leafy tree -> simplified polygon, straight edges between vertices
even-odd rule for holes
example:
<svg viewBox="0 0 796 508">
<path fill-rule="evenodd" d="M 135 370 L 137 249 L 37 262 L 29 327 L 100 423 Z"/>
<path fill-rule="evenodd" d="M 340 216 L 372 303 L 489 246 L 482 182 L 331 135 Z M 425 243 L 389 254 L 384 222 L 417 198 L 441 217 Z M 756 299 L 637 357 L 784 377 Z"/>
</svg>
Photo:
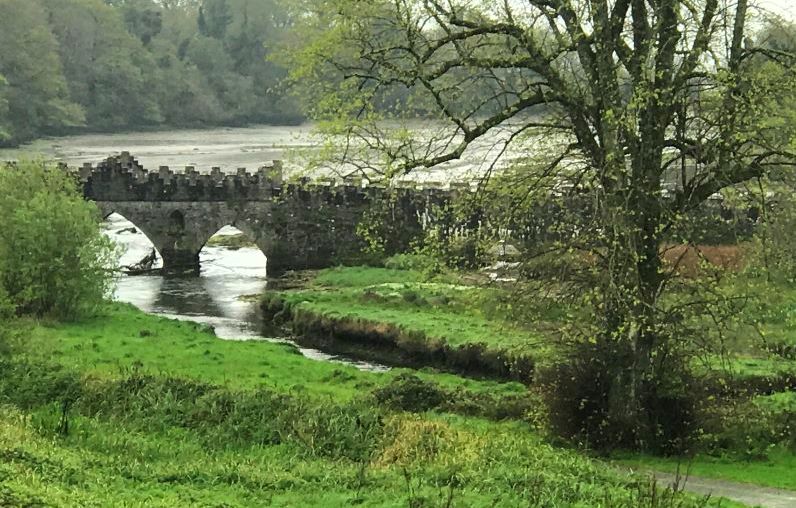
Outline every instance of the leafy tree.
<svg viewBox="0 0 796 508">
<path fill-rule="evenodd" d="M 57 51 L 57 42 L 48 29 L 46 14 L 37 3 L 26 0 L 1 0 L 0 7 L 0 45 L 3 49 L 0 53 L 0 75 L 4 75 L 7 86 L 4 92 L 9 121 L 5 127 L 7 138 L 14 142 L 23 141 L 41 133 L 82 124 L 84 119 L 82 109 L 70 100 Z"/>
<path fill-rule="evenodd" d="M 199 28 L 202 35 L 218 39 L 223 39 L 226 34 L 228 26 L 232 23 L 233 17 L 230 7 L 226 0 L 204 0 L 200 9 Z M 202 33 L 202 24 L 204 27 L 204 33 Z M 204 23 L 200 22 L 204 19 Z"/>
<path fill-rule="evenodd" d="M 3 227 L 0 231 L 0 287 L 19 314 L 48 315 L 64 319 L 74 319 L 94 310 L 108 294 L 113 280 L 112 270 L 115 249 L 109 239 L 101 233 L 99 225 L 100 219 L 96 207 L 83 199 L 71 177 L 59 169 L 48 168 L 42 162 L 23 162 L 16 166 L 0 167 L 0 215 L 4 218 Z"/>
<path fill-rule="evenodd" d="M 119 10 L 105 5 L 99 0 L 70 0 L 62 1 L 42 0 L 48 9 L 52 30 L 59 43 L 58 47 L 73 99 L 85 107 L 88 124 L 95 128 L 105 129 L 123 126 L 157 124 L 162 120 L 158 102 L 153 89 L 153 74 L 157 68 L 150 55 L 137 38 L 128 33 Z"/>
<path fill-rule="evenodd" d="M 150 2 L 144 2 L 135 4 L 126 4 L 123 8 L 123 17 L 128 30 L 132 34 L 137 36 L 145 46 L 149 44 L 151 40 L 161 32 L 163 24 L 162 17 L 162 13 Z"/>
<path fill-rule="evenodd" d="M 487 177 L 498 163 L 514 167 L 502 176 L 516 209 L 526 211 L 528 200 L 548 202 L 566 195 L 587 197 L 577 226 L 548 247 L 560 253 L 583 253 L 585 279 L 576 295 L 588 313 L 579 312 L 568 333 L 578 347 L 572 361 L 601 377 L 569 401 L 590 432 L 622 444 L 649 446 L 661 437 L 656 417 L 673 384 L 681 383 L 690 363 L 677 349 L 688 338 L 705 331 L 704 325 L 690 330 L 682 323 L 700 320 L 691 309 L 707 307 L 672 297 L 677 271 L 663 264 L 661 254 L 667 233 L 716 193 L 767 174 L 773 168 L 794 165 L 793 124 L 783 121 L 777 100 L 794 89 L 793 55 L 743 44 L 747 37 L 748 1 L 740 0 L 727 10 L 718 1 L 648 0 L 528 0 L 524 2 L 476 2 L 461 0 L 326 0 L 302 4 L 300 9 L 314 14 L 301 17 L 301 55 L 293 71 L 293 81 L 309 85 L 301 91 L 334 147 L 345 146 L 339 160 L 368 174 L 393 178 L 467 157 L 486 160 Z M 377 108 L 387 95 L 409 90 L 406 111 Z M 413 129 L 411 122 L 418 113 L 441 122 L 430 129 Z M 779 71 L 760 74 L 755 58 L 773 61 Z"/>
<path fill-rule="evenodd" d="M 161 106 L 161 111 L 166 122 L 173 125 L 198 125 L 222 122 L 226 114 L 214 91 L 206 79 L 205 74 L 189 61 L 182 61 L 173 54 L 170 46 L 165 47 L 161 52 L 158 47 L 166 42 L 155 40 L 152 45 L 158 55 L 159 69 L 157 76 L 158 81 L 156 88 Z"/>
</svg>

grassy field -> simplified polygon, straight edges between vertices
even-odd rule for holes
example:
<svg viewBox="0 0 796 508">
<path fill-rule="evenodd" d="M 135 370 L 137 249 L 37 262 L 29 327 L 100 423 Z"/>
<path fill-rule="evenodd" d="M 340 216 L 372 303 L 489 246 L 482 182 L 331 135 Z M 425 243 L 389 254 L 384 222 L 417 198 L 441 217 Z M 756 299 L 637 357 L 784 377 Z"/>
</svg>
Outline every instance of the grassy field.
<svg viewBox="0 0 796 508">
<path fill-rule="evenodd" d="M 292 345 L 262 341 L 219 341 L 208 328 L 194 322 L 153 318 L 129 305 L 115 303 L 95 318 L 75 323 L 44 323 L 21 322 L 17 323 L 22 338 L 15 348 L 35 361 L 52 361 L 68 368 L 103 378 L 113 378 L 134 370 L 151 374 L 183 377 L 236 389 L 267 388 L 282 391 L 297 391 L 316 397 L 333 397 L 337 400 L 349 400 L 365 391 L 388 384 L 402 374 L 411 372 L 422 379 L 432 380 L 443 388 L 464 390 L 476 394 L 523 396 L 528 393 L 527 388 L 518 383 L 470 379 L 431 370 L 394 369 L 382 375 L 374 375 L 344 364 L 306 360 Z"/>
<path fill-rule="evenodd" d="M 556 354 L 547 331 L 555 328 L 555 315 L 549 315 L 548 321 L 536 322 L 523 329 L 495 308 L 497 302 L 504 302 L 512 296 L 508 291 L 467 285 L 452 277 L 438 277 L 429 281 L 417 272 L 374 268 L 350 267 L 324 270 L 303 289 L 277 293 L 296 309 L 333 320 L 392 324 L 410 332 L 421 332 L 428 340 L 438 340 L 457 346 L 475 343 L 486 343 L 488 347 L 513 348 L 528 352 L 536 360 L 549 358 Z M 747 384 L 763 389 L 783 389 L 781 385 L 796 376 L 796 360 L 767 348 L 766 344 L 792 344 L 796 336 L 791 325 L 796 316 L 796 289 L 782 287 L 762 305 L 749 304 L 743 311 L 745 321 L 755 323 L 762 335 L 750 327 L 741 327 L 737 334 L 728 338 L 729 359 L 706 367 L 716 370 L 716 377 L 727 380 L 739 388 Z M 627 464 L 673 471 L 679 462 L 692 461 L 692 473 L 723 479 L 747 481 L 769 486 L 795 488 L 792 471 L 795 463 L 793 453 L 776 446 L 766 448 L 758 442 L 770 437 L 763 421 L 745 421 L 749 428 L 748 436 L 739 429 L 732 445 L 740 448 L 727 456 L 699 455 L 693 459 L 638 456 L 628 459 Z M 780 409 L 772 434 L 788 425 L 781 420 L 795 413 L 793 405 Z M 791 400 L 792 392 L 781 392 L 758 400 Z M 700 361 L 697 368 L 706 369 Z"/>
<path fill-rule="evenodd" d="M 648 481 L 623 477 L 601 463 L 546 444 L 523 419 L 499 422 L 443 410 L 404 412 L 380 402 L 376 395 L 406 379 L 406 371 L 377 374 L 305 359 L 286 346 L 259 342 L 223 342 L 195 325 L 145 315 L 127 306 L 113 305 L 101 316 L 74 324 L 18 322 L 6 352 L 0 361 L 0 505 L 165 506 L 390 506 L 435 507 L 476 506 L 687 507 L 701 504 L 680 495 L 653 493 Z M 511 398 L 525 391 L 521 385 L 468 380 L 431 372 L 420 373 L 420 389 L 402 395 L 427 394 L 430 385 L 442 390 L 467 390 L 477 402 L 479 394 Z"/>
</svg>

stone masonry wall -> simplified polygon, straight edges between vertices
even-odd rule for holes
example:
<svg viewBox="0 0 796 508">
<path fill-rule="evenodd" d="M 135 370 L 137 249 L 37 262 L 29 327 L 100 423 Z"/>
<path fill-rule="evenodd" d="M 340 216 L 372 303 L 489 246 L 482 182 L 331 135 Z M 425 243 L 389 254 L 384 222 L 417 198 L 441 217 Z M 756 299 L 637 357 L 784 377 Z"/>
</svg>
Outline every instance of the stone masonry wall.
<svg viewBox="0 0 796 508">
<path fill-rule="evenodd" d="M 198 268 L 199 252 L 211 236 L 227 224 L 238 228 L 253 240 L 266 256 L 269 276 L 286 270 L 326 267 L 358 256 L 364 246 L 356 231 L 357 225 L 373 203 L 387 198 L 387 190 L 379 187 L 363 187 L 360 181 L 283 182 L 281 163 L 277 161 L 252 173 L 242 169 L 231 175 L 214 168 L 210 174 L 200 174 L 192 166 L 179 173 L 163 166 L 156 172 L 145 170 L 130 154 L 122 153 L 95 166 L 87 165 L 71 172 L 80 180 L 85 198 L 95 201 L 105 217 L 116 211 L 135 224 L 153 243 L 163 257 L 165 269 Z M 450 198 L 448 190 L 391 189 L 389 202 L 396 212 L 388 215 L 399 238 L 389 243 L 394 251 L 409 248 L 408 240 L 421 233 L 433 210 Z"/>
</svg>

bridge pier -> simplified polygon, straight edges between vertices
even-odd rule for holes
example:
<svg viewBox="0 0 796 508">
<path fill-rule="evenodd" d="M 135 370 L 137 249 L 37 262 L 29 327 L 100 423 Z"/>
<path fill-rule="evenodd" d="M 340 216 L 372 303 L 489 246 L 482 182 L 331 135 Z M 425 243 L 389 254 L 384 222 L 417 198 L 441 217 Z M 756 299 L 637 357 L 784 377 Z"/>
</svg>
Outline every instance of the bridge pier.
<svg viewBox="0 0 796 508">
<path fill-rule="evenodd" d="M 199 274 L 200 268 L 199 252 L 194 252 L 191 250 L 182 250 L 171 247 L 160 247 L 156 246 L 161 255 L 163 263 L 163 271 L 167 274 Z"/>
</svg>

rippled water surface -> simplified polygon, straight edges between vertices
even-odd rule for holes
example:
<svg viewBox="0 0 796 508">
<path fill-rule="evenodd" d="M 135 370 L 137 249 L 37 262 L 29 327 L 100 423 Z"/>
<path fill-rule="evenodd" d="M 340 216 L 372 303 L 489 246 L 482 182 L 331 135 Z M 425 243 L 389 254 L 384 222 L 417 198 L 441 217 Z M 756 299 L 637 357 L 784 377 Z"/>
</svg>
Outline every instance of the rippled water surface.
<svg viewBox="0 0 796 508">
<path fill-rule="evenodd" d="M 0 160 L 11 160 L 27 154 L 39 155 L 75 166 L 79 166 L 86 162 L 94 164 L 112 155 L 127 151 L 136 157 L 146 168 L 157 169 L 160 165 L 180 169 L 187 165 L 193 165 L 201 169 L 208 169 L 214 166 L 230 169 L 241 167 L 255 169 L 275 159 L 286 159 L 292 151 L 311 147 L 310 126 L 255 126 L 253 127 L 182 130 L 136 133 L 90 134 L 42 139 L 15 150 L 0 150 Z"/>
</svg>

